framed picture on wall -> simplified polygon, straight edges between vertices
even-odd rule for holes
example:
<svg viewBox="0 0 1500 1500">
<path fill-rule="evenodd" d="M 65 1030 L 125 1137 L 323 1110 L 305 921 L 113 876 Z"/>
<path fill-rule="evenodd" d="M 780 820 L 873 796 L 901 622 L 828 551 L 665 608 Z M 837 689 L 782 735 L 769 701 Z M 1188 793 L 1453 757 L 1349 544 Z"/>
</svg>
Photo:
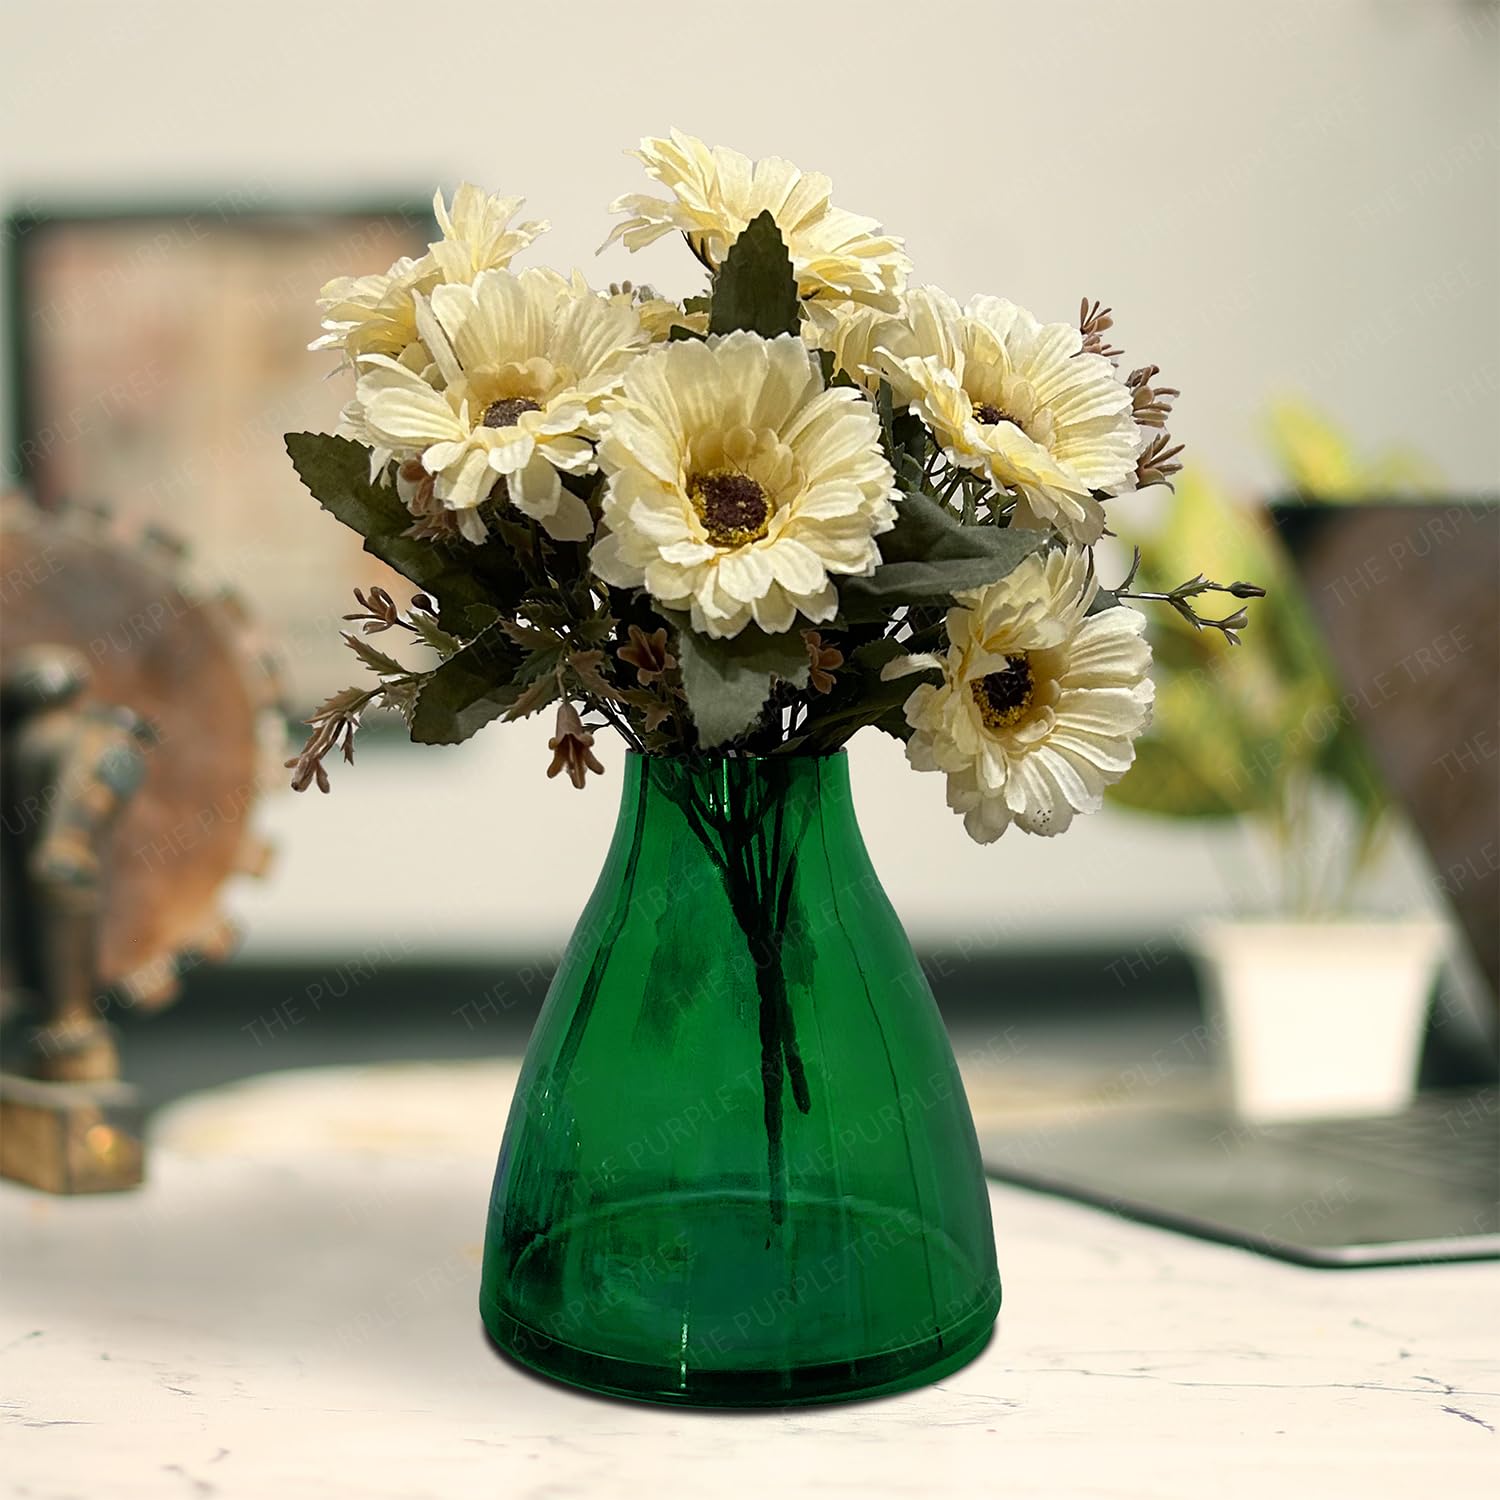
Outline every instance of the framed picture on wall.
<svg viewBox="0 0 1500 1500">
<path fill-rule="evenodd" d="M 10 449 L 18 481 L 46 507 L 74 499 L 104 506 L 132 522 L 156 526 L 187 544 L 193 573 L 238 591 L 282 657 L 289 705 L 301 710 L 346 684 L 350 663 L 327 619 L 355 585 L 398 584 L 333 518 L 309 526 L 306 496 L 285 455 L 283 432 L 333 429 L 347 387 L 327 378 L 338 356 L 307 352 L 318 331 L 318 288 L 335 275 L 380 273 L 402 255 L 420 255 L 436 233 L 427 199 L 351 208 L 277 206 L 262 193 L 240 192 L 193 208 L 29 211 L 7 221 L 12 416 Z"/>
</svg>

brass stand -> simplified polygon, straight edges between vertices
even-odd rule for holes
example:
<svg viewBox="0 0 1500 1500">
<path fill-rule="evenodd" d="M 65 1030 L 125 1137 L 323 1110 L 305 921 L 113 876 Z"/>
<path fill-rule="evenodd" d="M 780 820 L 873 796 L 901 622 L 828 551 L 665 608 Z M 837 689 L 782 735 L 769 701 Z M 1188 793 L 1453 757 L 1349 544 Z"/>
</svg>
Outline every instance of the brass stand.
<svg viewBox="0 0 1500 1500">
<path fill-rule="evenodd" d="M 78 1082 L 47 1081 L 0 1072 L 0 1176 L 53 1193 L 68 1194 L 114 1191 L 138 1186 L 143 1179 L 142 1112 L 135 1088 L 117 1080 Z"/>
</svg>

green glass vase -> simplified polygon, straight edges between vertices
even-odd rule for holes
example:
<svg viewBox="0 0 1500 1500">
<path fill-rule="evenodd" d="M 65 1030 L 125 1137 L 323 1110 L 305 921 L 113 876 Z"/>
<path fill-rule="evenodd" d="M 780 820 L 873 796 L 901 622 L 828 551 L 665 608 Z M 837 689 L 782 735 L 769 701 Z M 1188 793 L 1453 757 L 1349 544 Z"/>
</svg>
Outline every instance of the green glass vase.
<svg viewBox="0 0 1500 1500">
<path fill-rule="evenodd" d="M 627 760 L 618 826 L 599 882 L 562 960 L 527 1051 L 496 1171 L 484 1253 L 480 1311 L 499 1349 L 550 1377 L 602 1393 L 693 1406 L 776 1406 L 883 1394 L 926 1383 L 970 1360 L 987 1342 L 1001 1300 L 988 1198 L 972 1121 L 951 1048 L 927 983 L 869 860 L 854 817 L 846 757 Z"/>
</svg>

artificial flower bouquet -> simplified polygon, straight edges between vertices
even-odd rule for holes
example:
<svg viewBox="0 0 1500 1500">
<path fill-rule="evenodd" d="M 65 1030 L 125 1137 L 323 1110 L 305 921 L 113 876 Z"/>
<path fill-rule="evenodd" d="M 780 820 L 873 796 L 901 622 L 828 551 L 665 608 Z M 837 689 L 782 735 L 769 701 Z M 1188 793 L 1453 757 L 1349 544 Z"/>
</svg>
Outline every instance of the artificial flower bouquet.
<svg viewBox="0 0 1500 1500">
<path fill-rule="evenodd" d="M 521 203 L 467 186 L 433 204 L 443 237 L 382 275 L 332 281 L 322 291 L 323 335 L 312 347 L 340 351 L 355 380 L 337 435 L 291 434 L 287 449 L 312 495 L 420 590 L 405 608 L 379 588 L 360 593 L 348 642 L 375 680 L 335 695 L 315 713 L 293 785 L 328 787 L 325 756 L 351 752 L 360 717 L 375 704 L 397 709 L 419 743 L 458 743 L 488 722 L 556 709 L 552 766 L 579 786 L 601 768 L 593 737 L 606 724 L 651 757 L 828 755 L 870 724 L 903 740 L 912 766 L 947 776 L 948 801 L 976 840 L 992 841 L 1013 824 L 1032 833 L 1059 834 L 1128 769 L 1154 696 L 1137 600 L 1155 597 L 1233 640 L 1244 611 L 1205 620 L 1192 601 L 1212 589 L 1247 598 L 1256 588 L 1195 578 L 1165 594 L 1101 588 L 1093 558 L 1112 504 L 1175 473 L 1179 449 L 1164 430 L 1174 395 L 1150 363 L 1123 374 L 1109 309 L 1085 300 L 1078 323 L 1045 323 L 997 295 L 959 303 L 937 287 L 910 288 L 903 242 L 831 202 L 829 180 L 774 158 L 756 162 L 674 132 L 637 153 L 666 195 L 626 194 L 613 235 L 631 249 L 679 233 L 703 273 L 700 289 L 678 301 L 626 283 L 595 291 L 580 274 L 511 265 L 548 226 L 515 220 Z M 394 630 L 415 637 L 429 659 L 410 666 L 370 639 Z"/>
<path fill-rule="evenodd" d="M 576 1386 L 691 1405 L 784 1405 L 904 1389 L 955 1368 L 985 1345 L 1001 1299 L 988 1195 L 962 1084 L 935 1002 L 859 839 L 841 746 L 866 725 L 901 738 L 913 766 L 946 774 L 949 800 L 975 838 L 1062 831 L 1128 769 L 1154 696 L 1137 600 L 1155 598 L 1234 639 L 1243 611 L 1203 620 L 1193 602 L 1219 586 L 1199 577 L 1160 593 L 1100 588 L 1092 555 L 1116 498 L 1171 477 L 1178 454 L 1164 430 L 1173 395 L 1150 365 L 1121 375 L 1107 308 L 1086 301 L 1078 323 L 1043 324 L 1007 300 L 909 289 L 902 243 L 831 203 L 827 179 L 673 135 L 639 153 L 667 194 L 619 199 L 628 249 L 680 232 L 704 279 L 684 300 L 510 263 L 546 226 L 515 222 L 520 202 L 467 187 L 434 205 L 443 235 L 422 258 L 324 288 L 322 348 L 341 350 L 356 379 L 338 436 L 291 435 L 287 447 L 308 489 L 419 591 L 404 608 L 383 589 L 360 590 L 347 641 L 376 679 L 326 702 L 295 765 L 294 786 L 329 786 L 325 763 L 375 703 L 399 710 L 417 742 L 458 743 L 491 720 L 556 711 L 550 770 L 581 786 L 602 769 L 594 734 L 612 725 L 630 746 L 614 845 L 547 995 L 516 1088 L 491 1198 L 479 1300 L 489 1335 L 513 1357 Z M 418 667 L 380 649 L 395 631 L 430 656 Z"/>
</svg>

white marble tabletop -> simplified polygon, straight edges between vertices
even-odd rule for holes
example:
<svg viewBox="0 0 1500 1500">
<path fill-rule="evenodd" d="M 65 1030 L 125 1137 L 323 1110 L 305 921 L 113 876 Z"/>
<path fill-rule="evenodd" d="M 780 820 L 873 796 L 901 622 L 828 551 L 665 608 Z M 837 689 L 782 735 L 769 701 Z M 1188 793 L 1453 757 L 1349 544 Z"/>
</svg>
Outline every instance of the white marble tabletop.
<svg viewBox="0 0 1500 1500">
<path fill-rule="evenodd" d="M 475 1310 L 481 1233 L 495 1143 L 514 1069 L 478 1063 L 279 1075 L 182 1103 L 158 1123 L 148 1186 L 139 1194 L 63 1200 L 0 1184 L 0 1469 L 6 1493 L 35 1500 L 200 1497 L 263 1500 L 499 1495 L 511 1499 L 632 1495 L 1050 1496 L 1065 1500 L 1221 1500 L 1408 1496 L 1448 1500 L 1490 1492 L 1500 1472 L 1500 1270 L 1480 1264 L 1319 1273 L 1123 1221 L 1101 1212 L 996 1185 L 992 1199 L 1006 1299 L 995 1340 L 976 1362 L 926 1390 L 861 1404 L 750 1414 L 710 1414 L 592 1399 L 527 1376 L 489 1352 Z"/>
</svg>

